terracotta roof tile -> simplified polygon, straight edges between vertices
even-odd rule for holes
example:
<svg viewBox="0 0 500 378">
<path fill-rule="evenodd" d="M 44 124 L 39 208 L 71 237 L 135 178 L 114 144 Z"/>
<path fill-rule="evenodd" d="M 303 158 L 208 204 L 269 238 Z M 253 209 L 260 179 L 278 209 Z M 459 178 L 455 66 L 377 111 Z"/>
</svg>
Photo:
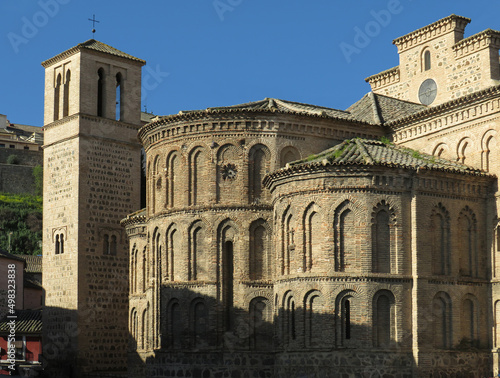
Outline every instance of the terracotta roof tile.
<svg viewBox="0 0 500 378">
<path fill-rule="evenodd" d="M 286 166 L 290 168 L 306 165 L 359 165 L 382 166 L 397 167 L 413 169 L 425 169 L 475 175 L 488 175 L 484 171 L 456 162 L 444 159 L 394 144 L 375 140 L 370 140 L 355 138 L 356 139 L 346 140 L 338 145 L 331 148 L 316 155 L 313 155 L 306 159 L 293 162 Z"/>
</svg>

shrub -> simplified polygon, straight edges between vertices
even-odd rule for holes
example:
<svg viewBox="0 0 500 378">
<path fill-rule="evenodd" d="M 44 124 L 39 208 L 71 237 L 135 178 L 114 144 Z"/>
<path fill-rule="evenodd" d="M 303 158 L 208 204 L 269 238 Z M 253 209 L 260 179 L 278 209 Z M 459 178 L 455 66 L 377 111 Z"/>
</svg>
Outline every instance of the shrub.
<svg viewBox="0 0 500 378">
<path fill-rule="evenodd" d="M 15 165 L 19 164 L 19 157 L 16 155 L 9 155 L 7 159 L 7 164 L 11 164 Z"/>
</svg>

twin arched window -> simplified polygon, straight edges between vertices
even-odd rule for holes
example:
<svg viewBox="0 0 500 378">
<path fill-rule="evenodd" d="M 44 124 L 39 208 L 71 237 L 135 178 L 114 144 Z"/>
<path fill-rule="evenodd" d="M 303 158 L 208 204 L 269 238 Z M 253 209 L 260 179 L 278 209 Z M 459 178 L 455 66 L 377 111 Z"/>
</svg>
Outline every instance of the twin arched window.
<svg viewBox="0 0 500 378">
<path fill-rule="evenodd" d="M 97 116 L 101 117 L 105 117 L 107 112 L 106 105 L 106 77 L 105 72 L 103 68 L 99 68 L 97 72 L 98 76 L 97 85 Z M 120 121 L 123 117 L 123 113 L 124 109 L 123 104 L 123 76 L 119 71 L 115 76 L 115 85 L 116 89 L 115 94 L 115 119 Z"/>
</svg>

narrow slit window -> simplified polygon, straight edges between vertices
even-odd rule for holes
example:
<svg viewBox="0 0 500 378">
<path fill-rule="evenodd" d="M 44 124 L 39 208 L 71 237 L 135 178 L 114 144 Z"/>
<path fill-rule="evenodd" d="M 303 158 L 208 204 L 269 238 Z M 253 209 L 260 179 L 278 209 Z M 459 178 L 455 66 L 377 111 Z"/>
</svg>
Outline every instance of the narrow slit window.
<svg viewBox="0 0 500 378">
<path fill-rule="evenodd" d="M 428 50 L 424 52 L 424 71 L 430 70 L 431 68 L 431 55 L 429 50 Z"/>
</svg>

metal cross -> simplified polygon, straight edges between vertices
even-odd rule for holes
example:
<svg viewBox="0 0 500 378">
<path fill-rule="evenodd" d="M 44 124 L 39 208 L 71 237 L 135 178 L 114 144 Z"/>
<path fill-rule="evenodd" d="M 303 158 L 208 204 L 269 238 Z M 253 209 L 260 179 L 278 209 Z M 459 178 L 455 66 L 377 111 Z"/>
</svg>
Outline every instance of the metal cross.
<svg viewBox="0 0 500 378">
<path fill-rule="evenodd" d="M 92 19 L 89 18 L 88 20 L 93 22 L 93 27 L 92 32 L 94 36 L 96 30 L 95 29 L 95 23 L 99 23 L 101 21 L 97 21 L 95 18 L 95 14 L 94 14 Z"/>
</svg>

